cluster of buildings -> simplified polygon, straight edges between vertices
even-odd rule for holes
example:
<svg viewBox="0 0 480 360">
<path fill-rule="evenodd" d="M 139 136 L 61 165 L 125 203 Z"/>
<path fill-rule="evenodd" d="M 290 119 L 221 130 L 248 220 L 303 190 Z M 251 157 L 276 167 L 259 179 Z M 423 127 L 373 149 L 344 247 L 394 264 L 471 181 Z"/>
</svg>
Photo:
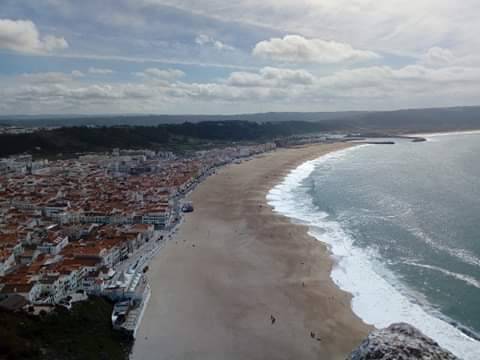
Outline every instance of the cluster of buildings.
<svg viewBox="0 0 480 360">
<path fill-rule="evenodd" d="M 33 159 L 29 154 L 0 159 L 0 303 L 12 298 L 21 299 L 31 308 L 35 306 L 69 305 L 72 299 L 92 294 L 106 296 L 122 304 L 143 301 L 149 288 L 144 273 L 148 256 L 179 221 L 182 210 L 192 211 L 191 203 L 186 207 L 182 197 L 217 167 L 244 158 L 274 149 L 274 143 L 248 146 L 239 146 L 196 152 L 186 156 L 177 156 L 169 152 L 156 152 L 148 150 L 115 150 L 111 153 L 84 155 L 74 159 L 50 161 Z"/>
</svg>

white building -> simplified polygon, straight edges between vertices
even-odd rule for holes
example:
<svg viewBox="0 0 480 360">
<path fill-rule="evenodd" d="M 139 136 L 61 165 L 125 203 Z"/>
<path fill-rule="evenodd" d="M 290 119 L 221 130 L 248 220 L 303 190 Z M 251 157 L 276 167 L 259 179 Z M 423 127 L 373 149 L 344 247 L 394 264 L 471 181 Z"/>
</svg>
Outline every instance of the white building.
<svg viewBox="0 0 480 360">
<path fill-rule="evenodd" d="M 60 252 L 69 242 L 68 236 L 57 236 L 59 237 L 55 237 L 52 241 L 47 240 L 41 243 L 37 248 L 40 252 L 55 255 L 59 254 Z"/>
</svg>

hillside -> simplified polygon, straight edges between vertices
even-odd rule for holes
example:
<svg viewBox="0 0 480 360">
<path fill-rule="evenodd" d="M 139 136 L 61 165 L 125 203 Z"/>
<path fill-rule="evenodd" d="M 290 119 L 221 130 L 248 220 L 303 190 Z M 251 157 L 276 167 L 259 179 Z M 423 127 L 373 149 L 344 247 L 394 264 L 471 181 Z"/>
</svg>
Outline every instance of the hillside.
<svg viewBox="0 0 480 360">
<path fill-rule="evenodd" d="M 470 129 L 480 127 L 480 107 L 473 107 L 436 108 L 369 112 L 363 111 L 332 112 L 289 112 L 277 113 L 273 112 L 253 114 L 225 115 L 127 115 L 93 116 L 63 116 L 59 115 L 49 116 L 0 116 L 0 124 L 4 125 L 34 127 L 87 126 L 115 126 L 119 125 L 142 126 L 154 126 L 168 124 L 211 122 L 245 121 L 261 123 L 270 122 L 288 122 L 293 121 L 322 123 L 331 130 L 357 130 L 362 129 L 386 131 L 390 130 L 395 131 L 437 131 L 459 129 Z"/>
<path fill-rule="evenodd" d="M 414 133 L 456 131 L 480 129 L 480 106 L 459 108 L 405 110 L 389 112 L 353 113 L 274 113 L 247 115 L 239 115 L 244 120 L 234 120 L 234 117 L 213 116 L 167 117 L 169 116 L 97 118 L 34 120 L 2 120 L 4 124 L 9 123 L 22 124 L 27 123 L 45 124 L 53 122 L 63 126 L 54 129 L 42 130 L 27 134 L 9 134 L 0 135 L 0 156 L 4 156 L 26 152 L 41 156 L 49 156 L 61 153 L 65 155 L 81 152 L 91 152 L 106 151 L 116 148 L 149 148 L 176 151 L 192 150 L 212 146 L 219 146 L 233 142 L 248 142 L 271 141 L 295 135 L 322 133 L 352 133 L 389 135 Z M 189 120 L 188 122 L 143 126 L 137 124 L 148 121 L 152 122 Z M 68 126 L 76 122 L 88 122 L 97 122 L 96 126 Z M 99 126 L 98 124 L 107 121 L 112 124 L 128 120 L 128 125 Z M 203 121 L 211 118 L 224 120 Z"/>
</svg>

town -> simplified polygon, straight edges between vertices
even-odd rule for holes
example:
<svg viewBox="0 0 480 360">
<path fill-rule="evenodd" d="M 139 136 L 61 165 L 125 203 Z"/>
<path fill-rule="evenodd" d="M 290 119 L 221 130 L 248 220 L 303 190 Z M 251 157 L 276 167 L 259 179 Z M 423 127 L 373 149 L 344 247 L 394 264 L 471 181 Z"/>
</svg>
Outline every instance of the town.
<svg viewBox="0 0 480 360">
<path fill-rule="evenodd" d="M 188 155 L 179 156 L 171 152 L 146 150 L 114 150 L 110 153 L 81 155 L 74 159 L 56 160 L 52 161 L 33 159 L 31 155 L 19 155 L 0 159 L 0 306 L 11 310 L 24 309 L 33 314 L 50 311 L 56 306 L 71 307 L 73 302 L 85 300 L 89 295 L 104 296 L 115 302 L 112 320 L 113 327 L 124 330 L 134 336 L 150 294 L 150 289 L 146 275 L 149 260 L 156 254 L 171 236 L 182 219 L 182 213 L 193 211 L 194 205 L 185 200 L 185 196 L 206 177 L 215 172 L 218 167 L 275 149 L 275 143 L 235 146 L 193 152 Z"/>
</svg>

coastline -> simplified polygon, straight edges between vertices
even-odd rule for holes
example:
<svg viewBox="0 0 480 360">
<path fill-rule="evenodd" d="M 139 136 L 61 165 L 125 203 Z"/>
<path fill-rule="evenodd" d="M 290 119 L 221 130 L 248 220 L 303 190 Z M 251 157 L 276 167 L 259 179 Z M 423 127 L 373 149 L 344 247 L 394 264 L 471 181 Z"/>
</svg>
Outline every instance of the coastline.
<svg viewBox="0 0 480 360">
<path fill-rule="evenodd" d="M 472 135 L 479 134 L 480 130 L 466 130 L 464 131 L 436 132 L 426 133 L 422 133 L 408 134 L 408 136 L 417 136 L 424 137 L 428 139 L 430 137 L 449 136 L 454 135 Z"/>
<path fill-rule="evenodd" d="M 174 237 L 150 265 L 149 276 L 152 294 L 139 329 L 132 356 L 136 360 L 159 359 L 266 359 L 318 358 L 344 359 L 364 338 L 372 328 L 364 324 L 353 312 L 350 305 L 351 295 L 338 289 L 330 277 L 333 262 L 325 245 L 307 234 L 308 227 L 291 223 L 290 219 L 273 212 L 266 199 L 267 193 L 293 169 L 305 162 L 353 145 L 336 143 L 277 150 L 257 157 L 247 162 L 227 166 L 198 186 L 190 196 L 195 206 L 195 212 L 187 215 Z"/>
<path fill-rule="evenodd" d="M 303 196 L 301 191 L 296 190 L 303 179 L 307 178 L 311 173 L 312 169 L 316 169 L 323 163 L 328 163 L 332 158 L 334 162 L 352 149 L 345 149 L 304 163 L 289 174 L 282 183 L 274 187 L 269 194 L 269 202 L 277 212 L 303 224 L 310 226 L 310 234 L 320 241 L 329 245 L 329 249 L 333 257 L 337 259 L 331 273 L 332 279 L 343 290 L 353 294 L 352 305 L 353 311 L 368 324 L 372 324 L 377 328 L 384 328 L 395 322 L 405 322 L 413 325 L 424 333 L 461 358 L 474 359 L 478 356 L 478 336 L 460 323 L 437 311 L 427 303 L 414 300 L 408 294 L 409 289 L 404 287 L 401 283 L 391 281 L 396 276 L 383 267 L 380 273 L 375 272 L 369 254 L 358 247 L 354 247 L 352 239 L 337 222 L 328 220 L 323 221 L 324 213 L 315 209 L 310 204 L 309 196 Z M 479 132 L 469 133 L 446 133 L 441 135 L 462 135 L 477 134 Z M 384 298 L 388 298 L 392 301 L 385 305 Z M 335 165 L 331 163 L 325 167 Z"/>
</svg>

